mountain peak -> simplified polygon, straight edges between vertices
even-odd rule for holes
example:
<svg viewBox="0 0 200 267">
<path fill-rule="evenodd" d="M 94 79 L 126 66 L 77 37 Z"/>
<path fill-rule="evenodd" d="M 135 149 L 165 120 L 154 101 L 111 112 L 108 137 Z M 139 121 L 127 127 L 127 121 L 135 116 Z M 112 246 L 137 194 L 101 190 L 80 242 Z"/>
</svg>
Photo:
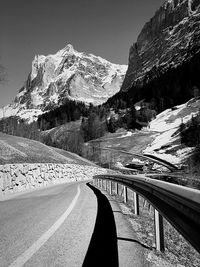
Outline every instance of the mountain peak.
<svg viewBox="0 0 200 267">
<path fill-rule="evenodd" d="M 62 56 L 60 57 L 67 55 L 65 56 L 69 55 L 76 54 L 79 53 L 74 49 L 73 45 L 69 44 L 68 43 L 65 47 L 58 51 L 55 55 L 60 56 L 58 57 Z"/>
<path fill-rule="evenodd" d="M 64 50 L 69 53 L 73 53 L 74 52 L 74 48 L 71 44 L 67 44 L 64 48 L 63 50 Z"/>
<path fill-rule="evenodd" d="M 64 48 L 60 50 L 55 54 L 51 54 L 46 56 L 42 55 L 35 56 L 34 61 L 33 59 L 31 73 L 24 85 L 16 97 L 13 104 L 5 107 L 4 110 L 0 111 L 0 118 L 18 115 L 22 118 L 30 120 L 48 110 L 63 104 L 67 98 L 68 99 L 90 103 L 96 105 L 101 104 L 120 90 L 127 68 L 127 66 L 110 63 L 106 60 L 95 55 L 76 51 L 71 44 L 67 44 Z"/>
</svg>

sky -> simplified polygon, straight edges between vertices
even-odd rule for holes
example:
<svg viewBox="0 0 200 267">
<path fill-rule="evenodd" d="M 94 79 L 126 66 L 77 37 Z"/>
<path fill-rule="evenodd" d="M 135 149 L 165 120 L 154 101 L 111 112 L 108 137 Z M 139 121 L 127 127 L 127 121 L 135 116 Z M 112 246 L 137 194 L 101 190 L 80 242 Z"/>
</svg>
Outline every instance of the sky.
<svg viewBox="0 0 200 267">
<path fill-rule="evenodd" d="M 6 75 L 6 81 L 0 84 L 0 108 L 12 102 L 12 101 L 26 80 L 31 70 L 31 64 L 33 59 L 36 54 L 41 54 L 45 55 L 52 54 L 63 48 L 68 44 L 72 44 L 75 49 L 80 52 L 87 52 L 104 58 L 114 63 L 121 64 L 128 64 L 128 60 L 129 48 L 136 40 L 143 26 L 154 15 L 156 11 L 164 2 L 164 0 L 66 0 L 1 0 L 0 33 L 0 64 L 5 67 Z"/>
</svg>

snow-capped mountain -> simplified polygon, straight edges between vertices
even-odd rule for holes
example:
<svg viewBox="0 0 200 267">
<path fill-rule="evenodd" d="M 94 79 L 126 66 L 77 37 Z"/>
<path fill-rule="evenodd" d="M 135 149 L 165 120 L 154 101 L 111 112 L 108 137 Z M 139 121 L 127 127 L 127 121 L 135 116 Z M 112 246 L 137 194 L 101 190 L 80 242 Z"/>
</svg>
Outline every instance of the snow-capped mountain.
<svg viewBox="0 0 200 267">
<path fill-rule="evenodd" d="M 200 0 L 167 0 L 156 12 L 153 18 L 145 24 L 141 32 L 138 37 L 137 42 L 132 45 L 129 52 L 129 63 L 127 72 L 122 87 L 122 91 L 126 91 L 132 87 L 133 85 L 142 86 L 146 83 L 167 71 L 168 69 L 175 68 L 185 62 L 190 60 L 196 54 L 200 52 Z"/>
<path fill-rule="evenodd" d="M 32 63 L 32 68 L 27 80 L 17 95 L 13 103 L 0 110 L 0 117 L 18 116 L 25 119 L 32 120 L 45 111 L 53 107 L 63 104 L 66 98 L 87 103 L 91 103 L 95 105 L 102 103 L 119 91 L 121 86 L 127 69 L 127 65 L 120 65 L 114 64 L 98 56 L 91 54 L 76 51 L 69 43 L 65 48 L 52 55 L 45 56 L 41 55 L 36 55 Z"/>
</svg>

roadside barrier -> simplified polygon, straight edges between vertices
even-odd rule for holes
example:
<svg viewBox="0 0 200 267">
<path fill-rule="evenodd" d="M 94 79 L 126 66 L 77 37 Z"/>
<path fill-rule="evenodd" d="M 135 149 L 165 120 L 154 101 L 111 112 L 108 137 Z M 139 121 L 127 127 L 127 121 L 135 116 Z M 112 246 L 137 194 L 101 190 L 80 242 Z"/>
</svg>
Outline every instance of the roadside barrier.
<svg viewBox="0 0 200 267">
<path fill-rule="evenodd" d="M 128 199 L 127 188 L 131 189 L 134 193 L 134 211 L 135 215 L 139 215 L 139 196 L 141 196 L 149 202 L 153 206 L 155 210 L 154 214 L 155 230 L 156 249 L 160 251 L 164 251 L 164 240 L 163 217 L 172 224 L 172 225 L 200 254 L 200 191 L 198 190 L 178 185 L 162 181 L 149 178 L 144 175 L 135 175 L 107 174 L 105 175 L 96 175 L 93 177 L 95 185 L 100 188 L 108 190 L 112 195 L 113 191 L 113 181 L 115 184 L 116 195 L 119 191 L 118 185 L 121 184 L 124 188 L 123 192 L 124 202 L 126 203 Z"/>
</svg>

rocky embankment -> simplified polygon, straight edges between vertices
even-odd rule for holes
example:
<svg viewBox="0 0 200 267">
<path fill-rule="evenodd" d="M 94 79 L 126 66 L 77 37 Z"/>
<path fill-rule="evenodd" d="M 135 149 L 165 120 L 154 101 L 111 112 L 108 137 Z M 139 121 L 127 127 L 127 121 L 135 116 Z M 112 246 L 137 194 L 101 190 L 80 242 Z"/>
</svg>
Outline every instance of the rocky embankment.
<svg viewBox="0 0 200 267">
<path fill-rule="evenodd" d="M 58 183 L 79 181 L 92 179 L 94 175 L 106 173 L 106 170 L 101 168 L 91 166 L 72 164 L 62 164 L 48 163 L 29 164 L 10 164 L 0 165 L 0 198 L 11 193 L 27 190 Z"/>
</svg>

